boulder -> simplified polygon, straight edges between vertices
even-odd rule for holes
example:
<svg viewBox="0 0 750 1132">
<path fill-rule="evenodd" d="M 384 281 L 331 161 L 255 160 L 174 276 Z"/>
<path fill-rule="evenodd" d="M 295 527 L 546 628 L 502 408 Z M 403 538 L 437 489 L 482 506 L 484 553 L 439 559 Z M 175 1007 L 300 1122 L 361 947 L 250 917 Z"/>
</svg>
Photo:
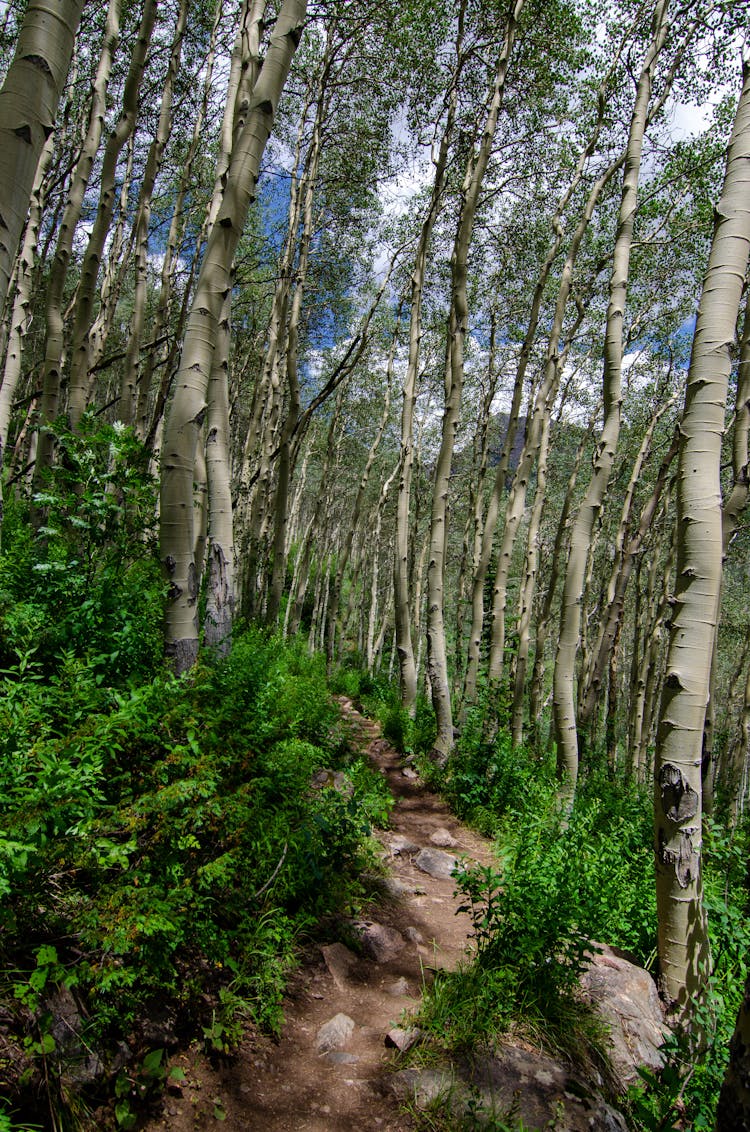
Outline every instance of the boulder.
<svg viewBox="0 0 750 1132">
<path fill-rule="evenodd" d="M 609 1029 L 609 1055 L 618 1085 L 624 1093 L 630 1085 L 639 1082 L 638 1067 L 644 1067 L 653 1071 L 661 1068 L 663 1059 L 660 1048 L 669 1033 L 654 981 L 646 971 L 617 954 L 609 947 L 597 944 L 598 953 L 594 954 L 581 977 L 581 985 L 585 996 Z"/>
<path fill-rule="evenodd" d="M 443 828 L 439 828 L 432 833 L 430 837 L 430 842 L 436 846 L 445 849 L 456 848 L 459 843 L 447 829 Z"/>
<path fill-rule="evenodd" d="M 403 949 L 406 943 L 403 937 L 396 929 L 371 921 L 359 921 L 353 925 L 362 945 L 363 953 L 369 958 L 378 963 L 385 963 L 396 957 Z"/>
<path fill-rule="evenodd" d="M 623 1116 L 606 1103 L 603 1097 L 568 1072 L 563 1066 L 535 1051 L 509 1046 L 500 1048 L 492 1055 L 475 1055 L 472 1068 L 460 1074 L 452 1067 L 402 1070 L 392 1076 L 391 1085 L 398 1098 L 412 1101 L 418 1108 L 425 1109 L 437 1103 L 452 1112 L 458 1124 L 463 1116 L 471 1115 L 478 1126 L 495 1122 L 523 1122 L 523 1126 L 533 1129 L 554 1128 L 556 1132 L 628 1132 Z"/>
<path fill-rule="evenodd" d="M 350 1038 L 355 1028 L 355 1023 L 350 1017 L 342 1013 L 339 1013 L 320 1027 L 317 1034 L 316 1043 L 319 1053 L 327 1053 L 342 1048 Z"/>
<path fill-rule="evenodd" d="M 402 1053 L 407 1051 L 415 1045 L 423 1037 L 423 1031 L 416 1027 L 406 1029 L 399 1027 L 393 1027 L 386 1035 L 384 1041 L 386 1047 L 397 1049 Z"/>
<path fill-rule="evenodd" d="M 422 848 L 414 859 L 414 863 L 420 870 L 437 879 L 451 879 L 452 873 L 457 864 L 457 859 L 450 854 L 439 849 Z"/>
<path fill-rule="evenodd" d="M 336 986 L 340 990 L 345 990 L 349 982 L 352 969 L 357 965 L 357 956 L 341 943 L 335 943 L 330 945 L 323 946 L 321 950 L 324 960 Z"/>
<path fill-rule="evenodd" d="M 388 844 L 392 856 L 408 856 L 419 851 L 419 846 L 408 838 L 399 834 L 395 834 L 388 838 Z"/>
</svg>

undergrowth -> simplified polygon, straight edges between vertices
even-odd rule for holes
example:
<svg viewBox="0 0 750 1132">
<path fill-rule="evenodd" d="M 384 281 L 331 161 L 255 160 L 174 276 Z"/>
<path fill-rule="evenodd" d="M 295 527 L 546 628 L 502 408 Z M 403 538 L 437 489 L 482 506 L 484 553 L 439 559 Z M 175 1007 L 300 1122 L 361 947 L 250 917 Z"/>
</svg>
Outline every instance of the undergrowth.
<svg viewBox="0 0 750 1132">
<path fill-rule="evenodd" d="M 423 763 L 432 785 L 441 790 L 457 814 L 496 841 L 497 866 L 459 868 L 455 880 L 473 929 L 472 956 L 456 973 L 439 972 L 426 991 L 418 1024 L 452 1057 L 493 1043 L 500 1035 L 519 1032 L 578 1066 L 589 1064 L 596 1073 L 607 1073 L 603 1027 L 581 1000 L 577 982 L 597 942 L 619 948 L 634 962 L 651 970 L 656 964 L 656 912 L 653 873 L 652 799 L 649 792 L 593 755 L 583 768 L 572 813 L 561 814 L 553 754 L 511 748 L 509 736 L 501 730 L 493 741 L 485 740 L 483 713 L 479 709 L 465 718 L 453 755 L 444 771 Z M 727 834 L 720 823 L 707 821 L 704 846 L 704 884 L 714 969 L 695 1021 L 704 1037 L 699 1052 L 690 1036 L 677 1033 L 664 1046 L 665 1066 L 659 1075 L 644 1073 L 642 1088 L 632 1090 L 626 1105 L 630 1126 L 645 1131 L 713 1128 L 715 1108 L 728 1057 L 728 1046 L 745 985 L 750 938 L 747 910 L 748 830 Z"/>
<path fill-rule="evenodd" d="M 333 930 L 336 916 L 361 898 L 360 872 L 372 869 L 371 824 L 387 822 L 390 802 L 383 779 L 349 751 L 337 708 L 329 696 L 323 658 L 311 658 L 301 641 L 286 642 L 251 629 L 236 634 L 231 658 L 215 663 L 206 657 L 180 680 L 160 667 L 159 650 L 163 589 L 147 513 L 153 515 L 153 485 L 128 431 L 85 422 L 80 438 L 56 427 L 61 459 L 44 493 L 27 502 L 7 501 L 0 561 L 0 1094 L 0 1127 L 42 1126 L 64 1132 L 81 1127 L 133 1127 L 140 1109 L 162 1093 L 167 1077 L 165 1050 L 197 1034 L 210 1054 L 225 1055 L 238 1043 L 245 1019 L 274 1033 L 280 1025 L 282 992 L 298 943 L 307 932 Z"/>
</svg>

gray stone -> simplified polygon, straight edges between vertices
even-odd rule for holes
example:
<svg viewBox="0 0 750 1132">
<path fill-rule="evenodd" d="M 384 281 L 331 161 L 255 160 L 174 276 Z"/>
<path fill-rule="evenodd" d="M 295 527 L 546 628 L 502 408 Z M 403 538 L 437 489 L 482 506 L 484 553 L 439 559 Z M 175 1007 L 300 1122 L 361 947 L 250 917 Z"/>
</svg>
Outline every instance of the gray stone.
<svg viewBox="0 0 750 1132">
<path fill-rule="evenodd" d="M 434 845 L 445 849 L 456 848 L 459 843 L 447 829 L 439 828 L 432 833 L 430 837 L 430 842 Z"/>
<path fill-rule="evenodd" d="M 319 1053 L 325 1053 L 339 1049 L 345 1045 L 354 1031 L 355 1023 L 350 1017 L 342 1013 L 339 1013 L 320 1027 L 317 1034 L 316 1043 Z"/>
<path fill-rule="evenodd" d="M 437 1100 L 450 1098 L 458 1085 L 451 1069 L 421 1069 L 413 1068 L 396 1072 L 391 1079 L 391 1087 L 399 1100 L 413 1101 L 419 1109 L 424 1109 Z"/>
<path fill-rule="evenodd" d="M 601 950 L 594 954 L 580 981 L 586 997 L 605 1023 L 609 1031 L 608 1041 L 610 1061 L 619 1085 L 624 1093 L 630 1085 L 639 1082 L 638 1067 L 644 1067 L 653 1071 L 661 1069 L 663 1058 L 660 1048 L 669 1033 L 654 981 L 647 972 L 619 956 L 608 947 L 596 944 Z"/>
<path fill-rule="evenodd" d="M 424 943 L 424 938 L 415 926 L 410 926 L 405 929 L 405 937 L 412 942 L 418 945 Z"/>
<path fill-rule="evenodd" d="M 523 1121 L 523 1126 L 535 1129 L 554 1128 L 556 1132 L 628 1132 L 623 1116 L 606 1103 L 600 1094 L 569 1073 L 563 1066 L 536 1052 L 509 1046 L 501 1048 L 492 1056 L 475 1054 L 471 1072 L 462 1077 L 451 1067 L 402 1070 L 391 1077 L 391 1085 L 398 1098 L 411 1100 L 421 1110 L 438 1103 L 448 1112 L 452 1112 L 458 1125 L 462 1116 L 471 1114 L 477 1127 L 499 1121 Z"/>
<path fill-rule="evenodd" d="M 394 1027 L 385 1035 L 384 1044 L 389 1048 L 393 1048 L 397 1049 L 401 1052 L 405 1052 L 412 1048 L 423 1036 L 423 1031 L 416 1027 L 405 1029 L 398 1027 Z"/>
<path fill-rule="evenodd" d="M 361 921 L 354 924 L 354 928 L 360 939 L 363 951 L 366 956 L 378 963 L 385 963 L 396 957 L 403 950 L 405 943 L 403 936 L 395 929 L 370 921 Z"/>
<path fill-rule="evenodd" d="M 325 1059 L 332 1064 L 352 1064 L 359 1061 L 359 1056 L 343 1051 L 333 1051 L 325 1054 Z"/>
<path fill-rule="evenodd" d="M 351 971 L 357 962 L 357 956 L 343 944 L 338 942 L 330 945 L 323 946 L 321 950 L 324 960 L 336 986 L 340 990 L 346 989 L 350 978 Z"/>
<path fill-rule="evenodd" d="M 474 1060 L 470 1080 L 472 1091 L 480 1097 L 483 1108 L 494 1115 L 513 1112 L 515 1117 L 531 1128 L 555 1127 L 556 1132 L 627 1132 L 627 1126 L 622 1115 L 606 1103 L 600 1093 L 559 1063 L 535 1051 L 508 1046 L 498 1048 L 494 1055 L 477 1055 Z"/>
<path fill-rule="evenodd" d="M 402 835 L 394 834 L 388 840 L 388 846 L 392 856 L 408 856 L 419 851 L 419 846 L 408 838 Z"/>
<path fill-rule="evenodd" d="M 417 772 L 410 767 L 406 767 L 402 769 L 402 776 L 408 780 L 415 780 L 419 777 Z"/>
<path fill-rule="evenodd" d="M 386 988 L 386 993 L 394 997 L 405 996 L 410 994 L 409 985 L 407 981 L 404 977 L 401 977 Z"/>
<path fill-rule="evenodd" d="M 414 863 L 420 870 L 437 879 L 450 879 L 457 862 L 455 857 L 439 849 L 422 848 L 414 859 Z"/>
<path fill-rule="evenodd" d="M 55 1042 L 56 1055 L 61 1063 L 61 1079 L 69 1085 L 78 1086 L 92 1085 L 104 1076 L 104 1065 L 97 1052 L 91 1049 L 82 1037 L 84 1022 L 75 999 L 69 988 L 62 986 L 54 990 L 46 1000 L 45 1005 L 51 1016 L 50 1033 Z"/>
</svg>

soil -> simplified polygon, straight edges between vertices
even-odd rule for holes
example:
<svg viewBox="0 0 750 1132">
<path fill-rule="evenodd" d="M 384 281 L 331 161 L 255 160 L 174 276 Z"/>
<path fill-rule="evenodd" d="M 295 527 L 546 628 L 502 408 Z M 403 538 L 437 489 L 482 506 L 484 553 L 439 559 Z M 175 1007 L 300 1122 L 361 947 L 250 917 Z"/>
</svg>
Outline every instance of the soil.
<svg viewBox="0 0 750 1132">
<path fill-rule="evenodd" d="M 404 942 L 400 946 L 397 936 L 374 929 L 389 954 L 379 960 L 348 952 L 341 944 L 317 948 L 305 957 L 290 983 L 284 1003 L 285 1024 L 278 1042 L 250 1033 L 232 1060 L 213 1065 L 196 1047 L 174 1057 L 170 1063 L 183 1069 L 187 1078 L 180 1089 L 170 1087 L 160 1116 L 147 1125 L 148 1132 L 191 1132 L 202 1128 L 242 1132 L 405 1132 L 415 1126 L 387 1085 L 396 1054 L 385 1046 L 385 1037 L 394 1026 L 408 1026 L 407 1013 L 418 1005 L 422 987 L 436 968 L 454 968 L 470 949 L 470 924 L 466 915 L 458 915 L 454 880 L 436 878 L 419 869 L 413 860 L 421 848 L 436 848 L 432 835 L 443 841 L 446 830 L 457 843 L 442 851 L 489 865 L 492 859 L 489 843 L 459 823 L 440 799 L 427 790 L 401 756 L 381 737 L 379 725 L 363 717 L 348 699 L 340 698 L 341 710 L 352 731 L 352 740 L 386 776 L 396 802 L 389 830 L 377 832 L 391 873 L 390 892 L 370 912 L 367 922 L 398 931 Z M 340 1013 L 354 1021 L 353 1032 L 341 1046 L 322 1054 L 318 1049 L 318 1029 Z"/>
</svg>

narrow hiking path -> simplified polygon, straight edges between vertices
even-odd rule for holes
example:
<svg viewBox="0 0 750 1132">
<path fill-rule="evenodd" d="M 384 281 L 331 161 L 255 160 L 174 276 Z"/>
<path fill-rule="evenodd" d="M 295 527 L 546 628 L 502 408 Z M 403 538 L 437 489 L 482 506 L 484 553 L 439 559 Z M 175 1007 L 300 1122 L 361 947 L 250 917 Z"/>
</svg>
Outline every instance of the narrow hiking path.
<svg viewBox="0 0 750 1132">
<path fill-rule="evenodd" d="M 423 982 L 435 968 L 453 968 L 465 956 L 470 934 L 468 917 L 455 915 L 459 904 L 449 872 L 456 856 L 491 863 L 491 844 L 459 823 L 439 797 L 428 791 L 394 748 L 382 738 L 379 725 L 363 717 L 346 698 L 339 698 L 342 714 L 349 727 L 353 746 L 365 752 L 386 777 L 396 802 L 389 830 L 376 832 L 392 875 L 383 882 L 383 897 L 355 927 L 362 944 L 361 956 L 339 943 L 314 948 L 291 978 L 284 1004 L 285 1025 L 278 1043 L 255 1035 L 244 1042 L 233 1059 L 216 1068 L 195 1049 L 172 1060 L 186 1072 L 186 1082 L 167 1096 L 162 1114 L 148 1125 L 149 1132 L 165 1129 L 178 1132 L 211 1127 L 258 1132 L 405 1132 L 414 1126 L 387 1085 L 391 1055 L 385 1043 L 386 1036 L 418 1002 Z"/>
</svg>

